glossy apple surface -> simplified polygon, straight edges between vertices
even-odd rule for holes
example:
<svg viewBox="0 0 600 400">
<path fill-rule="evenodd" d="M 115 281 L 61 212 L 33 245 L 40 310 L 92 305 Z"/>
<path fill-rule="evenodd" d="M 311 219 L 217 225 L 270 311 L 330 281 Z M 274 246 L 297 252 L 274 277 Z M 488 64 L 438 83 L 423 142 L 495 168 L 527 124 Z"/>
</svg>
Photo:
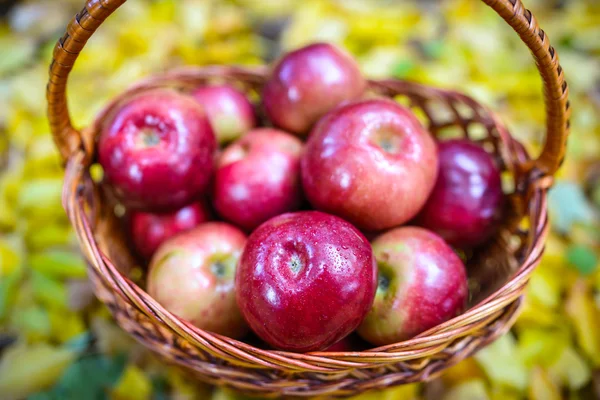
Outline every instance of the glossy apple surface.
<svg viewBox="0 0 600 400">
<path fill-rule="evenodd" d="M 205 206 L 201 203 L 197 202 L 184 207 L 176 211 L 164 213 L 133 212 L 129 220 L 132 239 L 137 252 L 146 259 L 150 259 L 159 246 L 168 239 L 181 232 L 189 230 L 210 219 L 209 213 Z"/>
<path fill-rule="evenodd" d="M 367 231 L 377 231 L 400 225 L 414 217 L 425 203 L 435 183 L 438 162 L 436 144 L 428 132 L 424 129 L 410 110 L 389 99 L 365 100 L 340 107 L 323 118 L 314 128 L 307 142 L 301 164 L 302 181 L 306 197 L 316 209 L 337 215 L 351 222 L 361 229 Z"/>
<path fill-rule="evenodd" d="M 465 268 L 461 260 L 444 240 L 436 234 L 420 227 L 399 227 L 385 233 L 371 243 L 377 262 L 379 271 L 378 288 L 372 308 L 358 330 L 359 335 L 374 345 L 384 345 L 399 342 L 413 337 L 460 314 L 464 309 L 468 296 L 468 286 Z"/>
<path fill-rule="evenodd" d="M 209 119 L 217 139 L 218 143 L 228 143 L 240 137 L 256 125 L 256 119 L 254 109 L 247 97 L 241 92 L 235 88 L 229 85 L 213 85 L 200 87 L 193 91 L 192 95 L 203 107 Z"/>
<path fill-rule="evenodd" d="M 237 264 L 246 241 L 246 235 L 234 226 L 221 222 L 207 222 L 191 230 L 178 234 L 161 245 L 150 263 L 148 278 L 148 293 L 166 309 L 202 329 L 235 338 L 243 336 L 247 331 L 247 326 L 236 303 L 234 282 Z"/>
<path fill-rule="evenodd" d="M 322 116 L 341 103 L 359 98 L 364 92 L 366 88 L 366 82 L 361 73 L 358 65 L 349 54 L 334 45 L 326 43 L 315 43 L 288 53 L 278 61 L 264 87 L 262 97 L 266 113 L 270 120 L 277 126 L 287 131 L 302 135 L 306 135 L 314 123 Z"/>
<path fill-rule="evenodd" d="M 375 292 L 377 271 L 371 247 L 362 234 L 349 223 L 337 217 L 316 211 L 305 211 L 280 215 L 264 223 L 251 234 L 240 260 L 236 278 L 238 304 L 253 331 L 266 342 L 275 348 L 298 352 L 305 352 L 325 349 L 351 333 L 361 322 L 371 306 Z"/>
<path fill-rule="evenodd" d="M 172 210 L 177 209 L 191 202 L 206 190 L 212 174 L 216 144 L 214 133 L 201 106 L 190 97 L 178 93 L 172 90 L 160 89 L 142 93 L 127 101 L 103 127 L 98 144 L 98 156 L 107 181 L 118 198 L 129 208 L 158 211 Z"/>
<path fill-rule="evenodd" d="M 297 137 L 275 129 L 261 128 L 250 132 L 226 148 L 220 156 L 217 165 L 214 181 L 213 204 L 220 216 L 238 226 L 249 231 L 255 228 L 270 218 L 283 213 L 298 210 L 303 199 L 300 178 L 300 160 L 303 144 Z"/>
<path fill-rule="evenodd" d="M 482 243 L 494 234 L 500 218 L 504 199 L 502 188 L 500 171 L 491 155 L 477 144 L 465 139 L 456 139 L 439 143 L 439 174 L 433 190 L 426 204 L 420 212 L 416 222 L 420 225 L 437 233 L 452 245 L 459 247 L 473 247 Z"/>
</svg>

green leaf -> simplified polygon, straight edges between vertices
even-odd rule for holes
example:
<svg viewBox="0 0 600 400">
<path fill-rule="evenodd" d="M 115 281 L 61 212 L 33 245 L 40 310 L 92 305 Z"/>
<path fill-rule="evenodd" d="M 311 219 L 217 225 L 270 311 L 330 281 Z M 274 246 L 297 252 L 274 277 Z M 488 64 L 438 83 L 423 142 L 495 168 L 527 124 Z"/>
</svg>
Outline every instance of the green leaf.
<svg viewBox="0 0 600 400">
<path fill-rule="evenodd" d="M 53 276 L 59 278 L 82 278 L 86 277 L 86 267 L 84 262 L 80 255 L 73 252 L 60 250 L 49 250 L 44 252 L 34 254 L 29 258 L 29 262 L 32 269 L 50 276 Z"/>
<path fill-rule="evenodd" d="M 590 248 L 584 245 L 572 245 L 567 251 L 566 257 L 570 265 L 576 269 L 580 274 L 585 275 L 590 275 L 595 271 L 598 264 L 598 257 L 594 251 Z"/>
<path fill-rule="evenodd" d="M 82 353 L 90 348 L 94 340 L 93 335 L 87 331 L 83 333 L 74 337 L 68 341 L 64 343 L 64 346 L 69 349 Z"/>
<path fill-rule="evenodd" d="M 596 211 L 588 201 L 582 188 L 577 182 L 558 181 L 549 192 L 549 208 L 551 215 L 551 222 L 554 228 L 562 233 L 568 233 L 574 223 L 586 223 L 597 218 Z"/>
<path fill-rule="evenodd" d="M 65 372 L 55 387 L 52 392 L 58 395 L 60 399 L 69 399 L 104 400 L 107 396 L 108 391 L 114 386 L 121 376 L 126 366 L 126 355 L 121 354 L 115 357 L 111 358 L 101 355 L 93 355 L 82 358 L 70 366 Z"/>
<path fill-rule="evenodd" d="M 151 379 L 153 395 L 152 396 L 152 400 L 168 400 L 168 385 L 167 381 L 164 377 L 160 376 L 159 377 L 155 377 Z"/>
<path fill-rule="evenodd" d="M 408 59 L 404 59 L 399 62 L 393 67 L 392 72 L 393 75 L 398 78 L 404 78 L 408 76 L 414 70 L 416 66 L 414 62 L 412 60 Z"/>
<path fill-rule="evenodd" d="M 0 58 L 0 75 L 3 75 L 13 71 L 16 71 L 33 58 L 36 49 L 34 41 L 29 39 L 25 40 L 19 40 L 17 36 L 13 36 L 0 39 L 0 54 L 3 54 Z"/>
<path fill-rule="evenodd" d="M 15 271 L 15 272 L 7 276 L 0 278 L 0 322 L 8 316 L 9 308 L 17 291 L 18 285 L 21 280 L 21 271 Z"/>
<path fill-rule="evenodd" d="M 52 278 L 38 271 L 34 270 L 31 273 L 31 281 L 32 289 L 37 301 L 47 306 L 52 306 L 65 309 L 67 305 L 67 292 L 65 284 L 62 282 Z"/>
</svg>

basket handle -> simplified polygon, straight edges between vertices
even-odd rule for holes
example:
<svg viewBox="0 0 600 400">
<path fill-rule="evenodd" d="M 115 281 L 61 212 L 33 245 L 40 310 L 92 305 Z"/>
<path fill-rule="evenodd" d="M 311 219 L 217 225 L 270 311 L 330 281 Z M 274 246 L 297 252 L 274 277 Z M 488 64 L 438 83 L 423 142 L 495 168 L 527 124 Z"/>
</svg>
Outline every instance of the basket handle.
<svg viewBox="0 0 600 400">
<path fill-rule="evenodd" d="M 561 164 L 564 156 L 569 128 L 570 105 L 568 99 L 568 88 L 555 50 L 550 44 L 548 38 L 530 11 L 525 8 L 520 0 L 481 0 L 499 14 L 519 35 L 531 51 L 543 80 L 546 111 L 546 140 L 540 157 L 525 167 L 536 168 L 543 174 L 553 175 Z M 47 89 L 48 113 L 52 134 L 64 162 L 79 150 L 85 147 L 85 142 L 82 138 L 81 132 L 72 126 L 66 96 L 66 91 L 68 76 L 80 52 L 88 40 L 105 19 L 127 0 L 87 0 L 85 6 L 68 24 L 66 32 L 58 41 L 54 49 Z"/>
</svg>

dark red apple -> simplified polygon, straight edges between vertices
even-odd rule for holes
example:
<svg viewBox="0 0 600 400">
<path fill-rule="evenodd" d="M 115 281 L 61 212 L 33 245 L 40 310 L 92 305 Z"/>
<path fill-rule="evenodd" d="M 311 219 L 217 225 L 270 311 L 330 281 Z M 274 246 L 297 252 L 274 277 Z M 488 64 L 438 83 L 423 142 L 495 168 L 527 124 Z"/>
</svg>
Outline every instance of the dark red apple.
<svg viewBox="0 0 600 400">
<path fill-rule="evenodd" d="M 296 210 L 301 206 L 302 198 L 300 176 L 300 160 L 303 143 L 296 137 L 276 129 L 262 128 L 250 132 L 226 148 L 219 157 L 214 182 L 213 204 L 216 210 L 223 218 L 246 230 L 250 231 L 270 218 L 283 213 Z"/>
<path fill-rule="evenodd" d="M 229 85 L 213 85 L 200 87 L 193 91 L 192 95 L 203 107 L 209 119 L 219 143 L 225 143 L 233 141 L 241 136 L 256 125 L 256 119 L 253 106 L 244 94 L 235 88 Z"/>
<path fill-rule="evenodd" d="M 99 140 L 98 149 L 99 162 L 103 167 L 106 179 L 119 199 L 129 208 L 160 211 L 177 209 L 191 202 L 204 192 L 208 185 L 212 174 L 216 144 L 215 136 L 209 122 L 200 105 L 190 97 L 171 90 L 161 89 L 142 93 L 127 101 L 103 127 Z"/>
<path fill-rule="evenodd" d="M 198 202 L 191 204 L 173 212 L 162 213 L 134 212 L 131 215 L 129 220 L 132 239 L 136 249 L 140 255 L 147 259 L 149 259 L 163 242 L 170 238 L 178 233 L 189 230 L 210 219 L 209 212 L 203 204 Z"/>
<path fill-rule="evenodd" d="M 389 99 L 365 100 L 340 107 L 330 113 L 317 124 L 309 137 L 301 163 L 303 188 L 307 198 L 316 209 L 337 215 L 351 222 L 361 229 L 367 231 L 377 231 L 400 225 L 414 217 L 425 203 L 435 183 L 437 172 L 437 151 L 435 142 L 428 132 L 424 129 L 410 110 Z"/>
<path fill-rule="evenodd" d="M 465 267 L 460 259 L 443 239 L 434 233 L 420 227 L 400 227 L 387 232 L 373 241 L 372 246 L 377 262 L 379 271 L 379 281 L 376 296 L 372 308 L 358 330 L 359 335 L 374 345 L 386 345 L 408 339 L 456 316 L 464 310 L 468 296 L 468 285 Z"/>
<path fill-rule="evenodd" d="M 264 87 L 262 97 L 266 113 L 270 120 L 277 126 L 287 131 L 303 135 L 307 134 L 313 124 L 322 116 L 339 104 L 359 98 L 364 92 L 366 88 L 366 81 L 363 77 L 357 64 L 349 54 L 334 45 L 326 43 L 315 43 L 286 54 L 277 63 Z"/>
<path fill-rule="evenodd" d="M 459 247 L 473 247 L 479 245 L 493 235 L 500 219 L 504 197 L 503 196 L 500 171 L 491 155 L 478 145 L 466 139 L 456 139 L 439 143 L 439 174 L 433 190 L 426 204 L 418 215 L 416 223 L 439 234 L 450 244 Z"/>
<path fill-rule="evenodd" d="M 321 351 L 326 352 L 358 352 L 367 349 L 370 345 L 367 343 L 355 333 L 350 334 L 336 343 L 327 348 Z"/>
<path fill-rule="evenodd" d="M 377 269 L 371 248 L 365 237 L 353 226 L 340 218 L 317 211 L 305 211 L 280 215 L 259 226 L 249 237 L 238 267 L 236 279 L 238 305 L 250 326 L 259 337 L 275 348 L 298 352 L 308 352 L 327 348 L 352 332 L 361 322 L 371 306 L 376 286 Z"/>
<path fill-rule="evenodd" d="M 234 282 L 237 264 L 246 241 L 246 236 L 234 226 L 221 222 L 207 222 L 191 230 L 179 234 L 163 243 L 153 257 L 149 268 L 147 292 L 167 310 L 202 329 L 234 338 L 239 338 L 247 332 L 247 326 L 236 303 Z"/>
</svg>

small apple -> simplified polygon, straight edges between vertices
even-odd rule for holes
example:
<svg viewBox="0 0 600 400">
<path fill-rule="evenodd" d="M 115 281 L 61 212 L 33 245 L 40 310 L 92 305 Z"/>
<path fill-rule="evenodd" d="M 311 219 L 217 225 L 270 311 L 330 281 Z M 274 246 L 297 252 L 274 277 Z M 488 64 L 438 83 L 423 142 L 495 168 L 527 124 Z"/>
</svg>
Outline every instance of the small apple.
<svg viewBox="0 0 600 400">
<path fill-rule="evenodd" d="M 234 282 L 237 264 L 246 241 L 246 235 L 236 227 L 222 222 L 207 222 L 191 230 L 178 234 L 162 244 L 154 255 L 150 264 L 148 278 L 148 293 L 166 309 L 179 317 L 184 319 L 201 329 L 235 338 L 242 337 L 247 331 L 247 326 L 236 303 Z"/>
<path fill-rule="evenodd" d="M 233 141 L 241 136 L 256 125 L 256 118 L 253 106 L 245 95 L 235 88 L 229 85 L 213 85 L 209 86 L 203 86 L 198 88 L 192 92 L 192 96 L 202 105 L 209 119 L 215 133 L 218 142 L 222 144 Z"/>
<path fill-rule="evenodd" d="M 99 161 L 104 170 L 106 180 L 111 186 L 116 196 L 129 208 L 157 211 L 173 210 L 188 204 L 204 192 L 208 185 L 212 174 L 216 142 L 212 128 L 200 105 L 191 98 L 172 90 L 158 89 L 142 93 L 128 100 L 102 128 L 98 144 Z"/>
<path fill-rule="evenodd" d="M 300 159 L 303 145 L 299 138 L 272 128 L 261 128 L 251 131 L 225 149 L 219 157 L 214 181 L 213 204 L 218 213 L 226 220 L 248 231 L 252 230 L 270 218 L 283 213 L 297 210 L 302 202 L 300 175 Z"/>
<path fill-rule="evenodd" d="M 373 241 L 372 246 L 377 262 L 379 271 L 378 288 L 372 308 L 358 329 L 358 334 L 373 345 L 385 345 L 402 341 L 413 337 L 460 314 L 464 309 L 468 296 L 468 287 L 466 271 L 462 262 L 449 245 L 438 235 L 425 229 L 417 227 L 399 227 L 385 233 Z"/>
<path fill-rule="evenodd" d="M 491 155 L 478 145 L 466 139 L 455 139 L 439 143 L 439 171 L 437 180 L 433 190 L 427 202 L 416 219 L 416 223 L 439 234 L 450 244 L 459 247 L 474 247 L 482 243 L 494 234 L 501 216 L 502 207 L 504 198 L 502 188 L 500 171 Z"/>
<path fill-rule="evenodd" d="M 287 131 L 302 135 L 306 135 L 314 123 L 322 116 L 341 103 L 359 98 L 364 92 L 366 88 L 366 81 L 362 76 L 358 65 L 349 54 L 334 45 L 326 43 L 315 43 L 288 53 L 278 61 L 264 87 L 262 97 L 265 110 L 270 120 L 277 126 Z"/>
<path fill-rule="evenodd" d="M 250 326 L 259 337 L 275 348 L 298 352 L 306 352 L 325 349 L 351 333 L 361 322 L 371 306 L 376 287 L 377 271 L 371 247 L 365 237 L 353 226 L 340 218 L 317 211 L 304 211 L 279 215 L 259 226 L 250 236 L 239 263 L 236 279 L 238 305 Z"/>
<path fill-rule="evenodd" d="M 139 254 L 148 260 L 163 242 L 170 238 L 178 233 L 189 230 L 210 219 L 210 215 L 204 204 L 197 202 L 184 207 L 174 212 L 158 213 L 153 213 L 138 211 L 132 213 L 129 219 L 130 230 L 134 246 Z"/>
<path fill-rule="evenodd" d="M 388 99 L 375 99 L 356 102 L 335 109 L 317 124 L 309 137 L 301 163 L 302 182 L 306 197 L 316 209 L 337 215 L 351 222 L 364 231 L 377 231 L 400 225 L 414 217 L 425 203 L 434 185 L 437 174 L 437 151 L 435 142 L 429 133 L 424 129 L 410 110 Z"/>
</svg>

